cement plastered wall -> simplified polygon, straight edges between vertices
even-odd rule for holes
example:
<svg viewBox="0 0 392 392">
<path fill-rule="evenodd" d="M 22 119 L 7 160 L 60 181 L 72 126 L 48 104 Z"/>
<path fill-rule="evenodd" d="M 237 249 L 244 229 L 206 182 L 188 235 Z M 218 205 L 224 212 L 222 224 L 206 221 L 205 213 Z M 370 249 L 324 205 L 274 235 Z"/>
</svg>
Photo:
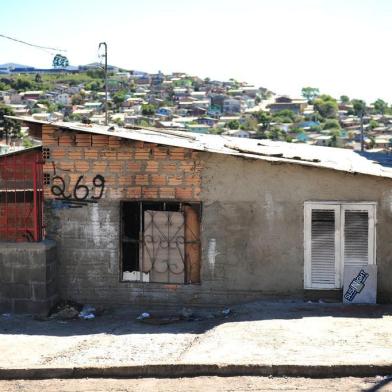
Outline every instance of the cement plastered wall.
<svg viewBox="0 0 392 392">
<path fill-rule="evenodd" d="M 392 243 L 389 236 L 392 231 L 392 180 L 362 175 L 356 175 L 319 168 L 314 168 L 290 164 L 273 164 L 259 160 L 252 160 L 215 154 L 203 154 L 202 190 L 203 210 L 203 244 L 206 246 L 212 238 L 216 240 L 215 277 L 226 290 L 260 290 L 263 294 L 302 295 L 303 287 L 304 249 L 303 245 L 304 227 L 303 209 L 305 201 L 377 201 L 377 254 L 379 299 L 390 302 L 392 298 L 392 283 L 390 279 L 392 264 Z"/>
<path fill-rule="evenodd" d="M 377 249 L 377 261 L 379 268 L 379 292 L 384 300 L 392 300 L 392 286 L 388 279 L 392 257 L 392 248 L 388 236 L 392 228 L 392 181 L 380 178 L 342 173 L 330 170 L 287 164 L 273 164 L 260 160 L 252 160 L 216 154 L 200 153 L 199 158 L 201 162 L 201 191 L 199 200 L 203 202 L 202 225 L 202 264 L 200 285 L 182 285 L 129 282 L 120 282 L 120 198 L 103 197 L 98 203 L 76 208 L 69 208 L 60 201 L 48 200 L 45 209 L 49 237 L 56 240 L 58 248 L 58 276 L 60 297 L 76 300 L 85 303 L 151 305 L 166 306 L 182 304 L 214 304 L 244 301 L 264 296 L 293 297 L 302 297 L 304 253 L 303 246 L 303 204 L 308 200 L 373 201 L 378 202 Z"/>
</svg>

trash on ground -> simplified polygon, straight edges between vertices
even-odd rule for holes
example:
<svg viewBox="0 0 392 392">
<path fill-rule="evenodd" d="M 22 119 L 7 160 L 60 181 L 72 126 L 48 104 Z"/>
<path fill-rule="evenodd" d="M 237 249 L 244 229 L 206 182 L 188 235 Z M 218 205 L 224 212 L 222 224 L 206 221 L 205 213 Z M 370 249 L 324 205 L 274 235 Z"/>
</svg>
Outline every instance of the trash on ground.
<svg viewBox="0 0 392 392">
<path fill-rule="evenodd" d="M 90 305 L 84 305 L 82 309 L 79 313 L 79 318 L 86 320 L 93 319 L 96 317 L 96 308 Z"/>
<path fill-rule="evenodd" d="M 230 308 L 226 308 L 222 310 L 222 313 L 224 316 L 228 316 L 232 312 Z"/>
<path fill-rule="evenodd" d="M 49 313 L 51 319 L 65 320 L 69 320 L 74 319 L 78 317 L 80 311 L 82 310 L 83 306 L 75 302 L 71 301 L 60 301 L 53 307 Z"/>
<path fill-rule="evenodd" d="M 137 320 L 143 320 L 149 318 L 150 318 L 150 313 L 145 312 L 143 313 L 137 317 Z"/>
<path fill-rule="evenodd" d="M 187 320 L 195 318 L 194 317 L 194 311 L 192 309 L 184 307 L 181 311 L 180 314 L 180 315 L 182 318 Z"/>
<path fill-rule="evenodd" d="M 7 318 L 11 318 L 12 317 L 10 313 L 4 313 L 3 312 L 2 317 Z"/>
</svg>

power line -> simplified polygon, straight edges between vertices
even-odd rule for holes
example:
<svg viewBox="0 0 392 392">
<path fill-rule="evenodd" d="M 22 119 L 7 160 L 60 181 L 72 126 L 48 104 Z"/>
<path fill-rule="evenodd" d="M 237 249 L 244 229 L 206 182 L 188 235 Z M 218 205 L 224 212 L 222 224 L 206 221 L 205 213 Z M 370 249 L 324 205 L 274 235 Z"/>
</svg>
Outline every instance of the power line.
<svg viewBox="0 0 392 392">
<path fill-rule="evenodd" d="M 67 50 L 56 48 L 42 46 L 26 42 L 12 37 L 1 34 L 0 33 L 0 37 L 2 37 L 13 41 L 27 45 L 33 47 L 46 50 L 51 50 L 59 52 L 66 52 Z"/>
</svg>

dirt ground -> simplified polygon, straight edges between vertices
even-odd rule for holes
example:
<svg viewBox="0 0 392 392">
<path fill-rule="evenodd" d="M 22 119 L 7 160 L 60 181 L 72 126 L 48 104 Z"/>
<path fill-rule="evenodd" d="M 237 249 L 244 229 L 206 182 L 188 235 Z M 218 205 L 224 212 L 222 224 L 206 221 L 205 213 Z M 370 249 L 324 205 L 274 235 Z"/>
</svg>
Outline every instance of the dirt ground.
<svg viewBox="0 0 392 392">
<path fill-rule="evenodd" d="M 221 313 L 222 309 L 195 311 L 199 321 L 182 321 L 164 325 L 149 325 L 137 321 L 135 313 L 125 309 L 107 312 L 93 320 L 79 320 L 61 321 L 57 320 L 37 321 L 30 316 L 14 316 L 0 315 L 0 368 L 7 368 L 136 365 L 162 363 L 300 364 L 305 365 L 358 364 L 392 364 L 392 306 L 367 306 L 332 304 L 315 304 L 295 302 L 256 302 L 250 304 L 234 306 L 228 317 Z"/>
<path fill-rule="evenodd" d="M 342 391 L 357 391 L 379 392 L 392 391 L 391 379 L 379 377 L 362 379 L 355 378 L 316 379 L 294 378 L 239 377 L 198 377 L 196 378 L 164 379 L 149 378 L 145 379 L 97 379 L 63 380 L 59 379 L 32 381 L 0 381 L 0 391 L 5 392 L 75 392 L 121 392 L 130 391 L 141 392 L 152 391 L 156 392 L 171 391 L 204 392 L 243 391 Z"/>
</svg>

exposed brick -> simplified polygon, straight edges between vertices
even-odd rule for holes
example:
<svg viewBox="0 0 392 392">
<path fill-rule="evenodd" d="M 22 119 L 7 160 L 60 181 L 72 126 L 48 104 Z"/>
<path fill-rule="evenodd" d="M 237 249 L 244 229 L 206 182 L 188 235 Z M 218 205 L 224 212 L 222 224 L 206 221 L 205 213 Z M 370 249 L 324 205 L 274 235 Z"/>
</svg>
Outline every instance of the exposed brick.
<svg viewBox="0 0 392 392">
<path fill-rule="evenodd" d="M 92 171 L 93 170 L 96 173 L 101 173 L 105 172 L 108 165 L 108 163 L 104 161 L 100 161 L 98 162 L 94 162 Z"/>
<path fill-rule="evenodd" d="M 175 198 L 175 188 L 171 187 L 160 187 L 159 190 L 159 194 L 160 198 L 165 199 L 170 199 Z"/>
<path fill-rule="evenodd" d="M 176 162 L 161 162 L 161 166 L 160 167 L 162 171 L 162 172 L 169 173 L 173 173 L 177 171 L 177 166 Z"/>
<path fill-rule="evenodd" d="M 150 161 L 146 163 L 148 164 L 147 165 L 145 170 L 147 171 L 145 172 L 157 172 L 158 170 L 159 165 L 158 162 L 154 161 Z"/>
<path fill-rule="evenodd" d="M 183 148 L 175 148 L 175 147 L 170 149 L 170 159 L 175 160 L 183 160 L 184 158 L 184 152 L 185 152 Z"/>
<path fill-rule="evenodd" d="M 153 149 L 153 158 L 158 160 L 162 160 L 167 159 L 169 155 L 168 148 L 158 147 Z"/>
<path fill-rule="evenodd" d="M 76 136 L 76 146 L 79 147 L 90 147 L 92 143 L 92 135 L 87 133 L 77 133 Z"/>
<path fill-rule="evenodd" d="M 70 170 L 74 170 L 74 163 L 72 162 L 64 161 L 60 161 L 60 162 L 56 164 L 56 168 L 63 170 L 67 170 L 66 171 Z"/>
<path fill-rule="evenodd" d="M 185 172 L 188 173 L 194 172 L 196 167 L 194 162 L 181 162 L 180 165 L 180 170 Z"/>
<path fill-rule="evenodd" d="M 154 185 L 166 185 L 167 181 L 167 179 L 165 175 L 162 175 L 156 174 L 151 176 L 151 184 Z"/>
<path fill-rule="evenodd" d="M 64 158 L 66 154 L 64 149 L 52 149 L 51 153 L 51 157 L 53 160 L 62 159 Z"/>
<path fill-rule="evenodd" d="M 102 155 L 102 159 L 109 160 L 117 160 L 117 153 L 114 151 L 103 151 L 101 155 Z"/>
<path fill-rule="evenodd" d="M 146 186 L 142 187 L 142 197 L 149 199 L 153 199 L 158 197 L 158 188 L 154 187 L 144 187 Z"/>
<path fill-rule="evenodd" d="M 92 146 L 107 146 L 109 142 L 109 137 L 105 135 L 99 135 L 93 134 L 92 137 Z"/>
<path fill-rule="evenodd" d="M 79 149 L 74 149 L 68 152 L 68 158 L 71 159 L 81 159 L 83 155 L 83 151 Z"/>
<path fill-rule="evenodd" d="M 135 150 L 135 155 L 134 155 L 136 160 L 145 160 L 150 159 L 151 153 L 150 149 L 141 149 L 139 148 Z"/>
<path fill-rule="evenodd" d="M 127 188 L 126 197 L 133 198 L 141 198 L 142 196 L 142 189 L 139 185 L 139 187 L 129 187 Z"/>
<path fill-rule="evenodd" d="M 128 170 L 132 172 L 139 172 L 141 170 L 141 166 L 142 166 L 141 162 L 128 162 L 127 165 L 127 170 Z"/>
<path fill-rule="evenodd" d="M 117 148 L 120 147 L 121 143 L 121 139 L 117 137 L 115 137 L 109 136 L 109 147 L 113 148 Z"/>
<path fill-rule="evenodd" d="M 189 176 L 185 176 L 185 181 L 184 181 L 186 185 L 192 185 L 199 186 L 201 182 L 201 180 L 200 176 L 196 175 L 191 175 Z"/>
<path fill-rule="evenodd" d="M 96 159 L 98 158 L 98 154 L 97 150 L 86 148 L 88 149 L 84 149 L 84 154 L 86 159 Z"/>
<path fill-rule="evenodd" d="M 128 151 L 118 151 L 117 154 L 117 159 L 122 160 L 130 160 L 132 157 L 132 151 L 130 150 L 126 150 Z"/>
<path fill-rule="evenodd" d="M 123 164 L 120 160 L 120 162 L 116 161 L 118 162 L 109 162 L 109 171 L 112 172 L 119 173 L 123 171 Z"/>
<path fill-rule="evenodd" d="M 135 180 L 135 184 L 138 185 L 148 185 L 149 183 L 149 175 L 141 174 L 137 175 L 136 174 Z"/>
<path fill-rule="evenodd" d="M 75 170 L 78 172 L 88 172 L 90 168 L 90 163 L 87 161 L 82 161 L 78 160 L 80 161 L 75 161 Z"/>
<path fill-rule="evenodd" d="M 130 175 L 123 175 L 118 178 L 118 184 L 121 186 L 127 186 L 131 185 L 133 181 L 133 177 Z"/>
<path fill-rule="evenodd" d="M 187 200 L 191 200 L 192 198 L 193 193 L 192 188 L 188 187 L 176 187 L 175 190 L 175 195 L 176 199 Z"/>
<path fill-rule="evenodd" d="M 58 139 L 58 142 L 59 146 L 72 146 L 75 144 L 74 139 L 71 134 L 67 133 L 63 133 L 65 134 L 60 135 Z"/>
<path fill-rule="evenodd" d="M 174 185 L 174 186 L 183 184 L 184 181 L 182 176 L 172 176 L 168 177 L 168 182 L 167 180 L 168 185 Z"/>
</svg>

